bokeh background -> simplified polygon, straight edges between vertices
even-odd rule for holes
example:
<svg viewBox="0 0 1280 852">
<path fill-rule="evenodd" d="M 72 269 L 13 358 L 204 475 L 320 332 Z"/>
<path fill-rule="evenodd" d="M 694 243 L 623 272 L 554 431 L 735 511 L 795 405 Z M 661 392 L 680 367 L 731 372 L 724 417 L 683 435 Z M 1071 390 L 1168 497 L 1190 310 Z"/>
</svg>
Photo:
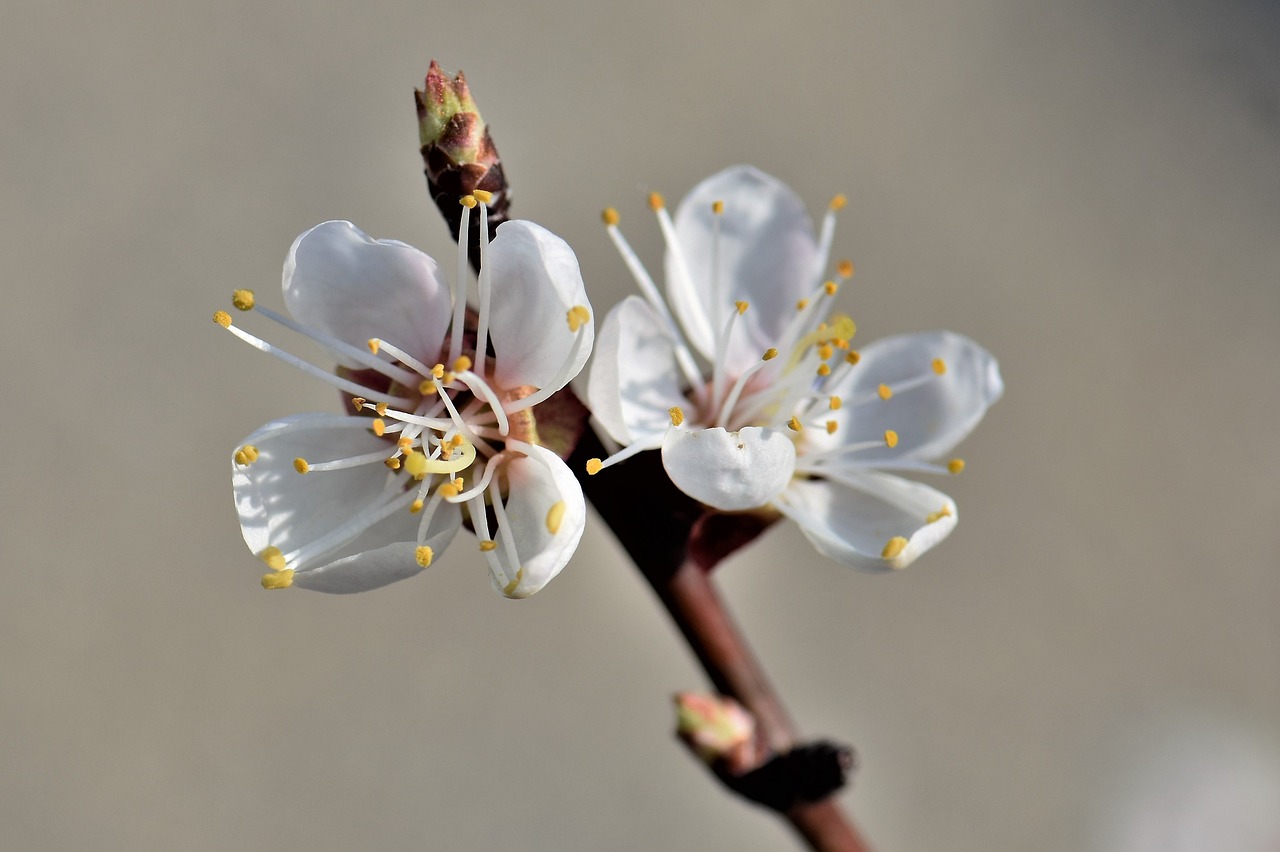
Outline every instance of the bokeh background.
<svg viewBox="0 0 1280 852">
<path fill-rule="evenodd" d="M 237 530 L 228 481 L 230 448 L 268 418 L 337 406 L 333 392 L 223 335 L 208 318 L 240 286 L 278 307 L 280 264 L 294 235 L 334 217 L 451 259 L 454 247 L 424 192 L 411 96 L 432 57 L 467 72 L 513 179 L 516 212 L 560 232 L 577 249 L 598 315 L 633 288 L 597 221 L 600 207 L 617 205 L 627 235 L 656 270 L 661 246 L 643 194 L 657 188 L 674 200 L 711 171 L 748 161 L 790 182 L 817 214 L 835 191 L 849 196 L 834 250 L 859 268 L 841 297 L 866 337 L 946 327 L 974 336 L 1002 359 L 1008 393 L 962 450 L 970 470 L 946 483 L 964 518 L 947 544 L 901 575 L 858 576 L 818 557 L 785 525 L 721 569 L 721 585 L 804 729 L 856 743 L 863 765 L 844 801 L 880 850 L 1271 850 L 1280 849 L 1280 381 L 1280 9 L 1262 0 L 719 2 L 62 2 L 11 4 L 0 15 L 0 265 L 4 459 L 0 591 L 0 847 L 11 850 L 796 849 L 784 826 L 722 794 L 671 738 L 670 693 L 703 685 L 698 670 L 606 529 L 594 523 L 565 573 L 536 598 L 515 605 L 491 593 L 480 557 L 462 541 L 421 578 L 357 598 L 264 592 Z"/>
</svg>

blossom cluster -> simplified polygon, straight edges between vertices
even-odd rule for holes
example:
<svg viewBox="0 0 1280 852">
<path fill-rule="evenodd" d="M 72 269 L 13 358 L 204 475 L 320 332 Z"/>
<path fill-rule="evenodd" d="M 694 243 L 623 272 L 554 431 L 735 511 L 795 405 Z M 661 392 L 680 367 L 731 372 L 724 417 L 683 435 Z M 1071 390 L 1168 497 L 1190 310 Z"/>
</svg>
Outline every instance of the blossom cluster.
<svg viewBox="0 0 1280 852">
<path fill-rule="evenodd" d="M 585 474 L 596 475 L 640 452 L 658 449 L 671 482 L 713 511 L 790 517 L 820 553 L 852 567 L 875 571 L 904 567 L 944 538 L 957 524 L 956 505 L 946 494 L 900 473 L 958 473 L 964 462 L 948 456 L 1003 392 L 996 360 L 978 345 L 950 331 L 903 335 L 856 348 L 854 319 L 835 310 L 835 296 L 853 273 L 850 263 L 829 263 L 840 196 L 833 200 L 817 233 L 800 198 L 777 179 L 744 165 L 719 172 L 696 186 L 671 215 L 660 196 L 649 199 L 666 243 L 664 294 L 624 238 L 614 210 L 604 212 L 607 231 L 640 289 L 608 312 L 597 341 L 591 308 L 574 253 L 564 241 L 530 221 L 504 221 L 490 243 L 486 191 L 463 197 L 456 286 L 429 256 L 402 242 L 370 238 L 349 222 L 324 222 L 297 237 L 284 263 L 283 292 L 288 316 L 258 306 L 250 290 L 237 291 L 232 302 L 322 345 L 339 365 L 335 373 L 304 361 L 250 333 L 220 310 L 214 319 L 243 340 L 339 388 L 352 400 L 352 414 L 305 413 L 274 421 L 253 432 L 233 451 L 233 490 L 245 542 L 267 565 L 263 586 L 357 593 L 416 575 L 431 564 L 464 525 L 476 533 L 496 590 L 515 599 L 536 593 L 565 566 L 579 542 L 587 515 L 581 486 L 562 458 L 571 447 L 550 448 L 537 419 L 594 355 L 585 388 L 594 421 L 617 444 L 617 453 L 589 461 Z M 468 306 L 468 233 L 480 234 L 477 298 Z"/>
</svg>

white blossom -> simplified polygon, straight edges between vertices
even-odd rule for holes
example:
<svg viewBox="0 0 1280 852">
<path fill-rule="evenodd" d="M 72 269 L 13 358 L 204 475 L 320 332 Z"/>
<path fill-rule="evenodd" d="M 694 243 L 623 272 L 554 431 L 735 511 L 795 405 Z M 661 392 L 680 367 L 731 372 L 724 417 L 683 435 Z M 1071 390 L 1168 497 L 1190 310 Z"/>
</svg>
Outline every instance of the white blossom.
<svg viewBox="0 0 1280 852">
<path fill-rule="evenodd" d="M 372 239 L 347 221 L 325 222 L 298 236 L 284 262 L 283 293 L 290 317 L 256 306 L 256 312 L 323 345 L 340 364 L 336 375 L 297 358 L 234 325 L 229 314 L 219 311 L 214 319 L 242 339 L 334 385 L 353 397 L 355 414 L 301 414 L 270 422 L 246 438 L 233 453 L 233 489 L 245 542 L 272 570 L 263 577 L 264 588 L 297 587 L 337 593 L 366 591 L 421 573 L 450 543 L 466 516 L 480 541 L 495 588 L 508 597 L 523 598 L 539 590 L 565 566 L 582 535 L 586 512 L 581 488 L 561 458 L 538 441 L 536 407 L 580 372 L 592 349 L 594 326 L 576 258 L 566 243 L 539 226 L 522 220 L 503 223 L 489 244 L 485 204 L 468 195 L 459 236 L 466 237 L 471 207 L 479 207 L 483 240 L 475 311 L 467 318 L 467 253 L 460 242 L 456 292 L 431 258 L 403 242 Z M 252 292 L 238 290 L 232 302 L 243 311 L 255 308 Z"/>
<path fill-rule="evenodd" d="M 641 290 L 612 309 L 601 327 L 586 392 L 595 419 L 623 449 L 607 459 L 590 461 L 592 475 L 641 451 L 660 448 L 665 469 L 676 487 L 707 506 L 727 512 L 772 508 L 795 521 L 818 551 L 844 564 L 871 571 L 905 567 L 955 528 L 956 503 L 935 488 L 894 475 L 901 472 L 958 473 L 964 462 L 946 457 L 1003 392 L 996 360 L 972 341 L 948 331 L 885 338 L 859 351 L 851 347 L 856 328 L 851 317 L 833 312 L 834 296 L 853 269 L 843 261 L 828 278 L 829 253 L 842 196 L 833 199 L 817 236 L 803 204 L 787 186 L 751 167 L 739 166 L 718 173 L 695 187 L 671 218 L 660 196 L 650 198 L 666 243 L 666 299 L 617 228 L 617 212 L 605 211 L 606 228 Z"/>
</svg>

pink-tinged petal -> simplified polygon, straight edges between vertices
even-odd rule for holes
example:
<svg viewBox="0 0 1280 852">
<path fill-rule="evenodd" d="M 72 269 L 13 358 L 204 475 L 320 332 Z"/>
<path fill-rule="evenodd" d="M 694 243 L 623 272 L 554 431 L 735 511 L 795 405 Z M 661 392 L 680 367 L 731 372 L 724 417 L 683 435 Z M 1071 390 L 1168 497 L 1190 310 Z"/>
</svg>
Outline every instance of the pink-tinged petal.
<svg viewBox="0 0 1280 852">
<path fill-rule="evenodd" d="M 672 342 L 655 310 L 640 297 L 630 296 L 613 308 L 605 318 L 595 348 L 587 385 L 587 401 L 595 417 L 616 441 L 626 446 L 638 440 L 663 434 L 669 424 L 669 409 L 685 404 Z"/>
<path fill-rule="evenodd" d="M 787 485 L 793 475 L 796 459 L 795 447 L 790 438 L 781 432 L 761 427 L 747 427 L 733 432 L 718 427 L 699 430 L 671 428 L 662 443 L 662 455 L 664 466 L 673 483 L 691 497 L 711 507 L 725 511 L 739 511 L 767 505 Z"/>
<path fill-rule="evenodd" d="M 668 251 L 666 261 L 669 302 L 687 332 L 690 342 L 708 359 L 715 358 L 715 344 L 736 301 L 749 301 L 751 308 L 738 324 L 729 346 L 730 363 L 751 363 L 780 340 L 782 331 L 795 312 L 795 304 L 816 285 L 817 243 L 809 214 L 800 198 L 782 182 L 752 167 L 736 165 L 699 183 L 680 204 L 675 216 L 675 228 L 690 280 L 684 278 L 674 253 Z M 723 201 L 723 214 L 713 214 L 712 204 Z M 713 273 L 713 257 L 718 265 L 718 284 Z"/>
<path fill-rule="evenodd" d="M 972 430 L 1004 392 L 996 359 L 972 340 L 951 332 L 941 331 L 891 337 L 874 342 L 861 351 L 861 359 L 842 385 L 829 390 L 843 399 L 846 405 L 831 415 L 839 424 L 834 436 L 814 435 L 815 446 L 882 440 L 886 429 L 898 433 L 898 446 L 865 450 L 856 456 L 859 465 L 891 467 L 895 460 L 935 460 L 949 452 Z M 876 390 L 883 384 L 893 392 L 889 399 L 880 399 Z M 934 361 L 939 360 L 943 373 L 935 372 Z"/>
<path fill-rule="evenodd" d="M 288 254 L 283 271 L 284 298 L 289 311 L 299 322 L 362 348 L 372 338 L 381 338 L 428 364 L 437 362 L 451 316 L 451 296 L 444 275 L 429 256 L 403 242 L 372 239 L 348 221 L 329 221 L 321 224 L 298 236 Z M 338 359 L 346 366 L 358 366 Z"/>
<path fill-rule="evenodd" d="M 776 507 L 799 525 L 801 530 L 819 552 L 850 567 L 869 572 L 882 572 L 905 567 L 948 535 L 958 521 L 955 503 L 946 495 L 923 484 L 880 473 L 867 472 L 843 476 L 840 481 L 796 479 L 775 502 Z M 899 537 L 906 540 L 890 546 L 890 542 Z"/>
<path fill-rule="evenodd" d="M 577 261 L 569 244 L 545 229 L 528 221 L 514 220 L 501 224 L 489 248 L 487 262 L 491 285 L 490 335 L 495 354 L 494 370 L 500 385 L 509 388 L 527 386 L 543 389 L 555 383 L 557 390 L 580 372 L 590 354 L 594 337 L 594 316 L 583 327 L 584 340 L 574 348 L 578 334 L 571 330 L 567 317 L 570 309 L 580 305 L 591 311 Z M 562 369 L 568 360 L 568 371 Z"/>
<path fill-rule="evenodd" d="M 515 459 L 503 466 L 509 485 L 509 496 L 505 504 L 507 531 L 515 545 L 515 553 L 508 548 L 507 537 L 500 528 L 495 534 L 498 558 L 517 580 L 505 588 L 494 587 L 508 598 L 525 598 L 540 590 L 561 571 L 573 554 L 585 528 L 586 510 L 582 489 L 566 464 L 552 452 L 540 446 L 533 446 L 536 456 Z"/>
</svg>

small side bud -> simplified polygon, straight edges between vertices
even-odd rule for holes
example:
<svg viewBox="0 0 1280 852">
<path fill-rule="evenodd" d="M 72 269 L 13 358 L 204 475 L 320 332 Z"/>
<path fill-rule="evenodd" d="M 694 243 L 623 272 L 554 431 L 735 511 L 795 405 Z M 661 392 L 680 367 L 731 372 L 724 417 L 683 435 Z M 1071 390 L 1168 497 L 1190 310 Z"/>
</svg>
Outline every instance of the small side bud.
<svg viewBox="0 0 1280 852">
<path fill-rule="evenodd" d="M 676 694 L 674 698 L 677 714 L 677 736 L 706 764 L 726 770 L 732 775 L 738 775 L 757 767 L 760 757 L 757 751 L 754 720 L 744 708 L 731 698 L 686 692 Z"/>
</svg>

